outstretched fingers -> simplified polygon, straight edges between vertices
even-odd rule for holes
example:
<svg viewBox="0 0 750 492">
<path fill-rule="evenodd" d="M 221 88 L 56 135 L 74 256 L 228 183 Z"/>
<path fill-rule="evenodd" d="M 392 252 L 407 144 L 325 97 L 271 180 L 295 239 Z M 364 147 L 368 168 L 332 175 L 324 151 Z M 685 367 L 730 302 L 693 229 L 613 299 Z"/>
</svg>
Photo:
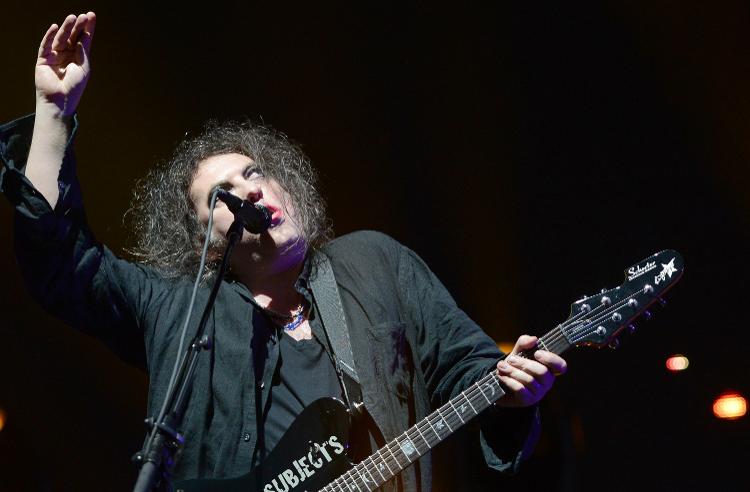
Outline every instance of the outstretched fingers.
<svg viewBox="0 0 750 492">
<path fill-rule="evenodd" d="M 67 50 L 72 47 L 70 40 L 70 36 L 76 23 L 78 18 L 74 15 L 67 16 L 55 36 L 51 47 L 52 51 L 59 53 Z"/>
<path fill-rule="evenodd" d="M 85 14 L 81 14 L 77 19 L 70 36 L 70 42 L 75 44 L 76 50 L 76 62 L 82 65 L 86 63 L 91 47 L 95 25 L 95 16 L 93 12 Z"/>
<path fill-rule="evenodd" d="M 39 48 L 38 55 L 39 58 L 45 58 L 50 55 L 52 50 L 52 46 L 55 36 L 59 29 L 59 26 L 56 24 L 52 24 L 48 29 L 43 38 Z"/>
<path fill-rule="evenodd" d="M 89 12 L 85 15 L 87 21 L 83 28 L 83 31 L 80 38 L 80 42 L 84 50 L 87 54 L 90 53 L 91 45 L 96 25 L 96 17 L 93 12 Z"/>
<path fill-rule="evenodd" d="M 90 17 L 95 19 L 94 14 L 90 12 L 86 14 L 80 14 L 76 19 L 69 37 L 68 43 L 72 46 L 79 42 L 82 42 L 86 34 L 90 33 L 90 29 L 89 25 L 91 21 Z"/>
</svg>

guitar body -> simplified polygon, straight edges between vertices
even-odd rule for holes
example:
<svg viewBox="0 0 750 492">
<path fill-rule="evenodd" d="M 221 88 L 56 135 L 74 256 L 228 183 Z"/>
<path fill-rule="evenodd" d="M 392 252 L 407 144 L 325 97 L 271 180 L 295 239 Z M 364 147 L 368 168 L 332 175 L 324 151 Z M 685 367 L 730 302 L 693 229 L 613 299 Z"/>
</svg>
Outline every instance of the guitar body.
<svg viewBox="0 0 750 492">
<path fill-rule="evenodd" d="M 309 405 L 296 419 L 264 462 L 250 473 L 236 478 L 226 479 L 195 479 L 176 482 L 173 489 L 177 492 L 260 492 L 316 491 L 324 487 L 350 468 L 352 464 L 347 454 L 350 446 L 350 416 L 345 405 L 341 401 L 331 398 L 322 398 Z"/>
</svg>

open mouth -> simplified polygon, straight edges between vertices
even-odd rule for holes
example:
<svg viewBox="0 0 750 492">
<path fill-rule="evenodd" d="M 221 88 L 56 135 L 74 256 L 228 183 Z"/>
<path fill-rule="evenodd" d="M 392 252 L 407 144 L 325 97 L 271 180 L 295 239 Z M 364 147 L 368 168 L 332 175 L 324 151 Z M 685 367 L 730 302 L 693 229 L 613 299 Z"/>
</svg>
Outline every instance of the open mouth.
<svg viewBox="0 0 750 492">
<path fill-rule="evenodd" d="M 270 227 L 275 227 L 279 225 L 283 220 L 284 215 L 282 210 L 278 208 L 267 204 L 263 204 L 271 213 L 271 223 Z"/>
</svg>

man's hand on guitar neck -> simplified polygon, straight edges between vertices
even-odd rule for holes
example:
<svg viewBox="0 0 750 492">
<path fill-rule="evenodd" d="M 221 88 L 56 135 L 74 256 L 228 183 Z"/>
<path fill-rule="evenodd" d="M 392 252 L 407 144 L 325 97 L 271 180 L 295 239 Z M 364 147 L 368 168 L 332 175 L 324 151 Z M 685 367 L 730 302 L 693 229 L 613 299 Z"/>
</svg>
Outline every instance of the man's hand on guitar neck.
<svg viewBox="0 0 750 492">
<path fill-rule="evenodd" d="M 537 337 L 522 335 L 518 339 L 511 353 L 497 365 L 497 372 L 500 379 L 508 389 L 507 394 L 497 401 L 497 405 L 503 407 L 523 407 L 532 405 L 540 401 L 551 388 L 556 376 L 564 374 L 567 369 L 566 361 L 558 355 L 541 349 L 534 351 L 534 359 L 528 359 L 517 355 L 518 353 L 535 350 L 537 346 Z"/>
</svg>

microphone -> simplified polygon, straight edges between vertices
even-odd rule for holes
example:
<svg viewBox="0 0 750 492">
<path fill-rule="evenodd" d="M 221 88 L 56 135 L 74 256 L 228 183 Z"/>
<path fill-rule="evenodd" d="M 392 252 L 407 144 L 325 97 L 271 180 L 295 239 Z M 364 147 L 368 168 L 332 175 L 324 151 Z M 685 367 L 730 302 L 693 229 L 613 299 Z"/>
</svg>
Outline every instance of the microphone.
<svg viewBox="0 0 750 492">
<path fill-rule="evenodd" d="M 253 204 L 234 195 L 219 187 L 217 198 L 224 202 L 237 219 L 242 221 L 244 227 L 248 232 L 256 234 L 262 233 L 270 227 L 272 218 L 269 210 L 261 204 Z"/>
</svg>

